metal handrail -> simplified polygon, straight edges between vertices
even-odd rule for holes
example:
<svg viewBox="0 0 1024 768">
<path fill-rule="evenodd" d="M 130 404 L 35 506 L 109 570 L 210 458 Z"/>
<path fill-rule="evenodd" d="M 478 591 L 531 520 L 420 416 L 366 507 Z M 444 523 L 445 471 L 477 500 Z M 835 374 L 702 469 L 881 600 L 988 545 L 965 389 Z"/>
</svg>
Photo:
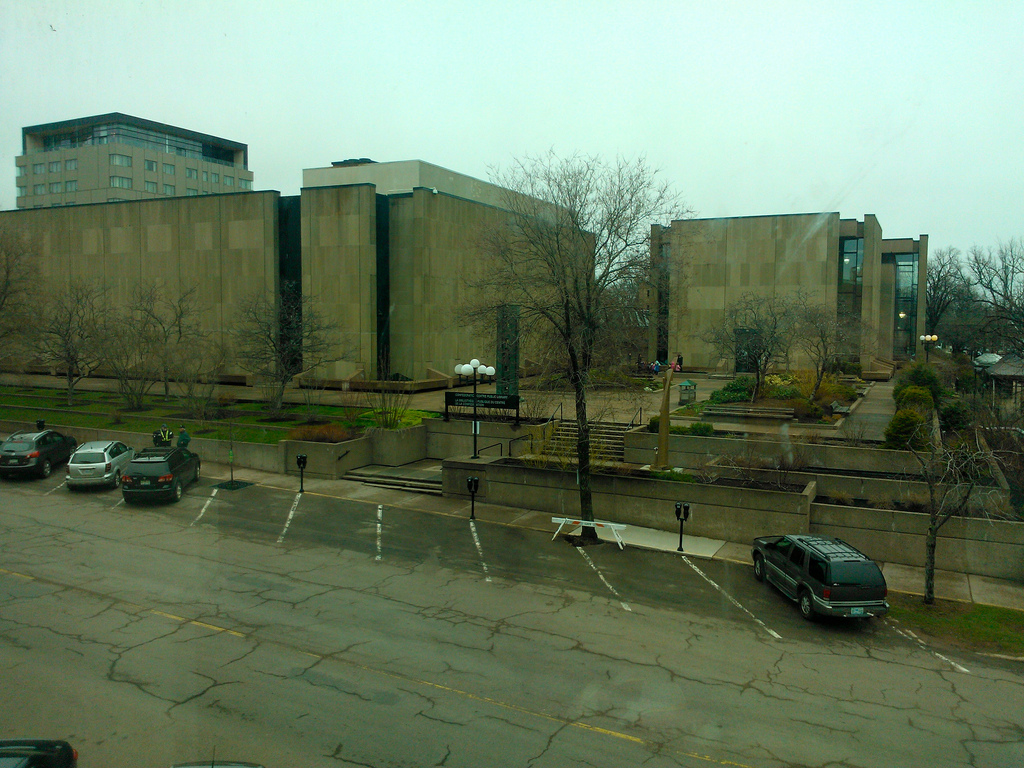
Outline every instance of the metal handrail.
<svg viewBox="0 0 1024 768">
<path fill-rule="evenodd" d="M 641 406 L 630 421 L 628 425 L 629 427 L 633 427 L 635 423 L 637 425 L 642 425 L 642 406 Z"/>
<path fill-rule="evenodd" d="M 521 436 L 514 438 L 508 442 L 509 456 L 512 457 L 512 444 L 520 440 L 528 439 L 531 441 L 530 452 L 533 453 L 533 446 L 534 434 L 530 432 Z"/>
<path fill-rule="evenodd" d="M 503 448 L 505 443 L 499 442 L 492 444 L 483 447 L 478 450 L 478 454 L 482 453 L 485 450 L 496 445 L 502 449 L 499 455 L 502 457 L 504 456 Z"/>
<path fill-rule="evenodd" d="M 563 408 L 562 403 L 559 403 L 557 407 L 549 418 L 546 423 L 550 423 L 550 422 L 555 420 L 554 414 L 557 412 L 559 415 L 559 420 L 564 420 L 564 416 L 562 412 Z"/>
</svg>

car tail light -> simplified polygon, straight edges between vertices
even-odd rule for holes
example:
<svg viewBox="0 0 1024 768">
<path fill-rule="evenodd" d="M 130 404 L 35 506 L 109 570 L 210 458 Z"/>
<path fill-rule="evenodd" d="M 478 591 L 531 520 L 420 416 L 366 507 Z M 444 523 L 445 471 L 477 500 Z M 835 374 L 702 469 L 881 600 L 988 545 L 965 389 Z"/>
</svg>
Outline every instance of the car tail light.
<svg viewBox="0 0 1024 768">
<path fill-rule="evenodd" d="M 824 587 L 823 592 L 823 596 L 824 600 L 829 600 L 831 595 L 831 588 L 829 587 Z"/>
<path fill-rule="evenodd" d="M 157 481 L 160 482 L 170 482 L 174 479 L 172 474 L 166 474 L 159 477 Z"/>
<path fill-rule="evenodd" d="M 124 474 L 123 476 L 122 474 L 122 484 L 129 484 L 131 483 L 133 479 L 131 475 Z"/>
<path fill-rule="evenodd" d="M 107 462 L 105 466 L 105 472 L 110 472 L 112 467 L 111 463 Z"/>
<path fill-rule="evenodd" d="M 40 456 L 40 452 L 38 450 L 30 452 L 27 456 L 29 458 L 37 458 Z"/>
<path fill-rule="evenodd" d="M 883 598 L 887 598 L 887 593 L 888 591 L 886 586 L 884 589 L 883 587 Z"/>
</svg>

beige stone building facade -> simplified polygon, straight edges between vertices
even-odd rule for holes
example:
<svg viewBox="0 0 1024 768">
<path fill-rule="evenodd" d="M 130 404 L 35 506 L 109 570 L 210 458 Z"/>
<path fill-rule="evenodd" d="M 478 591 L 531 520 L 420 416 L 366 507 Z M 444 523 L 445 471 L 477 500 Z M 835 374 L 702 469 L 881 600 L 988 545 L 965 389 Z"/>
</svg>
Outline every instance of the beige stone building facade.
<svg viewBox="0 0 1024 768">
<path fill-rule="evenodd" d="M 248 149 L 245 144 L 119 113 L 106 114 L 22 128 L 22 154 L 16 158 L 16 205 L 20 210 L 116 201 L 216 194 L 253 190 L 253 174 L 248 168 Z"/>
<path fill-rule="evenodd" d="M 924 328 L 925 277 L 927 266 L 927 237 L 885 240 L 876 216 L 864 215 L 863 220 L 841 219 L 838 212 L 684 220 L 652 228 L 651 249 L 655 273 L 664 275 L 661 289 L 652 295 L 652 316 L 662 320 L 651 324 L 649 355 L 663 360 L 681 355 L 686 367 L 732 370 L 735 360 L 722 360 L 705 338 L 706 330 L 721 322 L 728 306 L 747 294 L 766 297 L 794 297 L 799 293 L 839 314 L 859 318 L 859 343 L 853 351 L 865 371 L 888 369 L 894 359 L 908 358 L 918 352 L 917 328 Z M 795 358 L 795 367 L 808 363 Z"/>
</svg>

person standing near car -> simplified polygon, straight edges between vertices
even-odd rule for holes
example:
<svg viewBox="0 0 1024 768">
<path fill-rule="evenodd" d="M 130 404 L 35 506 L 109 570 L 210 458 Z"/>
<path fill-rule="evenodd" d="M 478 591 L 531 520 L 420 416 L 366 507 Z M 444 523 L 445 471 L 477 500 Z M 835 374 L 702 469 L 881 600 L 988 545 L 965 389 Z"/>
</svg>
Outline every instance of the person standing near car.
<svg viewBox="0 0 1024 768">
<path fill-rule="evenodd" d="M 177 446 L 183 448 L 187 448 L 191 439 L 183 424 L 180 429 Z"/>
<path fill-rule="evenodd" d="M 165 422 L 161 427 L 157 434 L 157 436 L 159 443 L 159 447 L 168 447 L 172 444 L 173 434 L 166 424 Z"/>
</svg>

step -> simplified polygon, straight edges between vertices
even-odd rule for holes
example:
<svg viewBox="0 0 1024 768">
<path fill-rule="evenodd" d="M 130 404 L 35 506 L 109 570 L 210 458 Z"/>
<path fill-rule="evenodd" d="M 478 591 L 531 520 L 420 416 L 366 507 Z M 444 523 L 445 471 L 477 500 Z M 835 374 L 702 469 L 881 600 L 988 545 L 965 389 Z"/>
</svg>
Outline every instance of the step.
<svg viewBox="0 0 1024 768">
<path fill-rule="evenodd" d="M 386 488 L 424 494 L 443 496 L 442 480 L 428 480 L 405 477 L 399 474 L 389 475 L 354 470 L 344 475 L 343 479 Z"/>
</svg>

